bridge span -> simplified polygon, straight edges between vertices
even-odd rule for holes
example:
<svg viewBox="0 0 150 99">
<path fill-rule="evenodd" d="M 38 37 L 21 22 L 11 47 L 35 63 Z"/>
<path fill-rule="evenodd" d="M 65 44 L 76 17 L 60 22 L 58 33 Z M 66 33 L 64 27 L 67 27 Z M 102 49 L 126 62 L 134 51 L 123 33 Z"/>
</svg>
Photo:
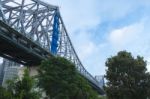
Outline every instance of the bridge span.
<svg viewBox="0 0 150 99">
<path fill-rule="evenodd" d="M 76 68 L 82 76 L 88 80 L 93 88 L 102 95 L 104 94 L 104 91 L 102 87 L 96 79 L 85 69 L 77 55 L 72 44 L 61 16 L 59 9 L 59 7 L 48 4 L 43 2 L 39 0 L 0 0 L 0 56 L 14 61 L 20 63 L 24 65 L 36 65 L 40 64 L 41 60 L 53 56 L 60 56 L 65 58 L 69 60 L 75 64 Z"/>
</svg>

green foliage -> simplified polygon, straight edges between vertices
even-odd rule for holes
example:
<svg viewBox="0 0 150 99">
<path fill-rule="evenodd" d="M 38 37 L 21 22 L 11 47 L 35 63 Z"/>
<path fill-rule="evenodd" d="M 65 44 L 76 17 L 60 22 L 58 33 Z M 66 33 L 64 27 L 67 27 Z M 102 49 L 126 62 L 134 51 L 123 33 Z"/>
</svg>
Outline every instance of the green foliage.
<svg viewBox="0 0 150 99">
<path fill-rule="evenodd" d="M 39 92 L 35 91 L 35 87 L 34 89 L 35 83 L 32 77 L 30 77 L 29 72 L 27 69 L 25 69 L 24 74 L 22 79 L 16 79 L 8 81 L 8 85 L 7 89 L 11 94 L 14 98 L 15 99 L 39 99 L 40 97 L 40 96 Z"/>
<path fill-rule="evenodd" d="M 108 80 L 106 88 L 106 92 L 108 97 L 108 99 L 147 99 L 148 95 L 148 91 L 150 88 L 149 86 L 148 88 L 148 84 L 150 84 L 150 78 L 149 80 L 150 75 L 146 72 L 146 63 L 143 59 L 143 57 L 137 56 L 137 58 L 134 58 L 131 54 L 131 53 L 124 51 L 120 51 L 117 55 L 107 59 L 106 64 L 107 68 L 108 68 L 106 72 L 106 79 Z"/>
<path fill-rule="evenodd" d="M 93 90 L 89 84 L 89 82 L 83 78 L 83 77 L 78 74 L 76 77 L 75 83 L 76 87 L 76 95 L 75 93 L 74 98 L 70 98 L 73 99 L 99 99 L 98 96 L 98 94 Z"/>
<path fill-rule="evenodd" d="M 47 61 L 42 62 L 42 63 L 39 70 L 39 82 L 40 88 L 41 86 L 44 90 L 45 89 L 47 95 L 49 95 L 51 97 L 55 97 L 56 99 L 60 97 L 64 97 L 64 99 L 67 99 L 68 96 L 65 95 L 68 94 L 71 92 L 72 92 L 72 87 L 74 87 L 75 86 L 73 82 L 75 79 L 74 74 L 75 76 L 75 68 L 73 64 L 69 62 L 64 59 L 60 58 L 52 58 Z M 68 76 L 69 74 L 69 78 Z"/>
<path fill-rule="evenodd" d="M 90 87 L 88 83 L 84 78 L 80 76 L 76 70 L 75 66 L 72 63 L 65 59 L 60 57 L 52 57 L 47 60 L 43 61 L 39 68 L 39 73 L 38 77 L 39 81 L 39 85 L 46 93 L 46 95 L 52 99 L 99 99 L 97 96 L 96 92 L 93 91 L 91 87 Z"/>
<path fill-rule="evenodd" d="M 4 88 L 2 87 L 0 87 L 0 99 L 12 99 L 12 97 L 11 93 Z"/>
<path fill-rule="evenodd" d="M 99 99 L 107 99 L 107 96 L 99 96 Z"/>
</svg>

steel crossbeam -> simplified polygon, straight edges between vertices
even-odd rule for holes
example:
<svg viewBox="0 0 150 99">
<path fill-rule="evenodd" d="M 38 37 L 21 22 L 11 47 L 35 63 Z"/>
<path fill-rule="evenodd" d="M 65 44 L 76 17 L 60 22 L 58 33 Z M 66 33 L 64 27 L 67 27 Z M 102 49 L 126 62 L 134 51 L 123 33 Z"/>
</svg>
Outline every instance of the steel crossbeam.
<svg viewBox="0 0 150 99">
<path fill-rule="evenodd" d="M 101 94 L 104 94 L 104 92 L 96 79 L 85 69 L 76 53 L 68 34 L 61 16 L 59 9 L 59 7 L 48 4 L 39 0 L 0 0 L 0 20 L 2 21 L 10 27 L 14 29 L 16 31 L 20 33 L 30 40 L 35 43 L 41 48 L 42 48 L 46 51 L 50 52 L 52 54 L 58 55 L 59 56 L 64 57 L 69 60 L 75 64 L 77 69 L 82 76 L 83 76 L 92 83 L 94 87 L 98 89 Z M 55 41 L 54 45 L 57 47 L 53 48 L 53 46 L 52 46 L 54 36 L 56 36 L 58 37 L 55 37 Z M 59 33 L 54 35 L 54 27 L 55 25 L 56 27 L 59 26 L 55 32 L 55 33 Z M 55 18 L 58 13 L 59 15 L 58 19 L 57 17 L 57 22 L 59 25 L 56 24 L 55 21 L 56 18 Z M 55 52 L 53 53 L 50 51 L 53 49 L 55 49 Z"/>
</svg>

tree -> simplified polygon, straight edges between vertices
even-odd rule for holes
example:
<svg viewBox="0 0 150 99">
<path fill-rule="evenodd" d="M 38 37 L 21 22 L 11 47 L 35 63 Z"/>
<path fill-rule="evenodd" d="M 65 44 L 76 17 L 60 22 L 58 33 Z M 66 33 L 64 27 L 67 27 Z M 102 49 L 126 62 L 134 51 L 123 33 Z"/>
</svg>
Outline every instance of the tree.
<svg viewBox="0 0 150 99">
<path fill-rule="evenodd" d="M 68 99 L 69 96 L 66 95 L 68 95 L 74 92 L 75 91 L 71 89 L 75 86 L 73 82 L 75 80 L 75 76 L 73 75 L 76 75 L 75 66 L 70 62 L 69 62 L 65 59 L 58 57 L 57 58 L 53 57 L 51 58 L 47 60 L 43 61 L 39 68 L 39 77 L 38 75 L 39 82 L 39 86 L 44 89 L 47 95 L 53 99 L 55 97 L 57 99 L 59 99 L 59 97 L 62 97 L 62 99 Z"/>
<path fill-rule="evenodd" d="M 36 90 L 35 86 L 35 82 L 33 78 L 31 77 L 30 77 L 28 69 L 25 69 L 24 72 L 23 78 L 21 79 L 17 78 L 19 79 L 9 80 L 8 83 L 7 90 L 9 91 L 14 98 L 12 99 L 40 99 L 40 93 L 38 91 L 34 91 Z"/>
<path fill-rule="evenodd" d="M 93 90 L 89 84 L 89 82 L 82 77 L 82 76 L 78 74 L 76 77 L 76 79 L 75 84 L 77 89 L 76 90 L 76 94 L 72 97 L 75 97 L 70 99 L 100 99 L 102 98 L 98 97 L 98 94 Z"/>
<path fill-rule="evenodd" d="M 89 85 L 87 81 L 82 77 L 80 75 L 76 70 L 75 65 L 69 61 L 64 58 L 58 57 L 52 57 L 47 60 L 43 61 L 40 66 L 38 71 L 39 71 L 38 77 L 39 81 L 39 85 L 46 93 L 46 95 L 52 99 L 98 99 L 96 94 Z"/>
<path fill-rule="evenodd" d="M 131 53 L 124 51 L 119 51 L 117 55 L 107 59 L 106 64 L 107 69 L 106 72 L 106 78 L 108 82 L 107 81 L 106 91 L 108 98 L 109 99 L 147 99 L 148 95 L 148 89 L 150 89 L 150 87 L 148 87 L 148 85 L 150 82 L 149 77 L 150 77 L 148 73 L 145 71 L 147 71 L 146 66 L 146 61 L 144 61 L 143 57 L 137 56 L 135 59 L 131 54 Z"/>
<path fill-rule="evenodd" d="M 11 93 L 12 92 L 7 91 L 5 88 L 1 87 L 0 88 L 0 99 L 13 99 Z"/>
</svg>

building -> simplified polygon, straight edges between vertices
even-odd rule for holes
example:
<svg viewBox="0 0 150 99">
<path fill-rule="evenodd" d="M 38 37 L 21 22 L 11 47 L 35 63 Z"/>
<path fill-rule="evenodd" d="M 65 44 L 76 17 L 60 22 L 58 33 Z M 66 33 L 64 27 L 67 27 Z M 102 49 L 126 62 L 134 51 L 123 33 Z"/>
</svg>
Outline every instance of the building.
<svg viewBox="0 0 150 99">
<path fill-rule="evenodd" d="M 22 77 L 24 72 L 22 71 L 24 71 L 24 67 L 20 67 L 20 64 L 10 61 L 6 59 L 4 59 L 2 60 L 1 58 L 2 62 L 0 65 L 0 85 L 5 87 L 7 84 L 6 85 L 7 80 L 11 79 L 9 80 L 16 78 L 16 77 L 20 77 L 21 78 Z"/>
<path fill-rule="evenodd" d="M 21 79 L 23 77 L 24 69 L 26 68 L 22 67 L 16 66 L 13 66 L 5 68 L 4 72 L 3 83 L 2 81 L 2 86 L 6 87 L 7 86 L 7 82 L 8 80 L 12 80 L 18 77 Z"/>
<path fill-rule="evenodd" d="M 0 85 L 2 85 L 4 73 L 4 67 L 1 63 L 0 65 Z"/>
<path fill-rule="evenodd" d="M 2 59 L 0 56 L 0 85 L 2 85 L 4 77 L 5 71 L 5 69 L 14 65 L 18 65 L 14 62 L 12 62 L 6 59 Z"/>
</svg>

